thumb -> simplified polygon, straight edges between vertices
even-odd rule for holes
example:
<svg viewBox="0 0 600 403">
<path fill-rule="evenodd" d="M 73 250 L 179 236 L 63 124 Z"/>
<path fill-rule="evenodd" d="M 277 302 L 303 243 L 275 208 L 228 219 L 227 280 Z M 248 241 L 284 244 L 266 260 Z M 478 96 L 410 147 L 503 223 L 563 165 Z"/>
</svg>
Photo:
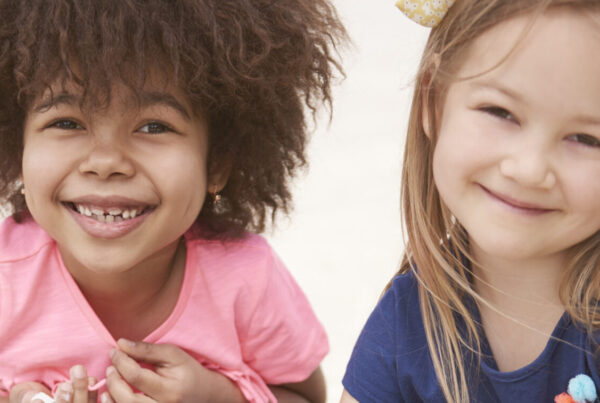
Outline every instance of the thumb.
<svg viewBox="0 0 600 403">
<path fill-rule="evenodd" d="M 136 342 L 121 338 L 117 343 L 121 350 L 128 355 L 136 360 L 159 366 L 177 366 L 191 357 L 178 347 L 171 344 L 155 344 L 138 341 Z"/>
<path fill-rule="evenodd" d="M 48 394 L 52 393 L 41 384 L 33 382 L 26 382 L 17 385 L 11 389 L 9 399 L 9 403 L 31 403 L 33 398 L 37 393 L 42 392 Z"/>
</svg>

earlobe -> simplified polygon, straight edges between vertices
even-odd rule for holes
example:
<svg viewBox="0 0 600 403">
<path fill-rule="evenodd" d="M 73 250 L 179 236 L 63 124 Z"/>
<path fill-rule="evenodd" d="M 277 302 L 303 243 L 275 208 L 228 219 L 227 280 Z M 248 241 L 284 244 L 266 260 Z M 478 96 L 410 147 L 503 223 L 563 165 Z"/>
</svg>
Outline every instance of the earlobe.
<svg viewBox="0 0 600 403">
<path fill-rule="evenodd" d="M 428 89 L 424 88 L 421 92 L 421 123 L 425 134 L 430 140 L 432 139 L 429 110 L 427 97 Z"/>
<path fill-rule="evenodd" d="M 214 163 L 210 164 L 208 176 L 208 191 L 213 193 L 217 193 L 221 191 L 226 185 L 230 175 L 232 168 L 232 162 L 231 158 L 224 158 L 218 163 Z"/>
</svg>

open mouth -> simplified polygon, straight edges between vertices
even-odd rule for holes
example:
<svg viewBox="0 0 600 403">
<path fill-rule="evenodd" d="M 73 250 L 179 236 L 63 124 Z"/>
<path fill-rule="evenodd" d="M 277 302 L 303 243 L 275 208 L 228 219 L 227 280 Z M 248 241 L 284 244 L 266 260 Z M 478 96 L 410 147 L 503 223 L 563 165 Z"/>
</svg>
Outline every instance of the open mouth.
<svg viewBox="0 0 600 403">
<path fill-rule="evenodd" d="M 142 206 L 120 207 L 111 207 L 107 208 L 85 204 L 69 202 L 63 203 L 66 207 L 79 214 L 93 219 L 99 222 L 104 222 L 108 223 L 128 221 L 149 212 L 155 208 L 155 206 Z"/>
</svg>

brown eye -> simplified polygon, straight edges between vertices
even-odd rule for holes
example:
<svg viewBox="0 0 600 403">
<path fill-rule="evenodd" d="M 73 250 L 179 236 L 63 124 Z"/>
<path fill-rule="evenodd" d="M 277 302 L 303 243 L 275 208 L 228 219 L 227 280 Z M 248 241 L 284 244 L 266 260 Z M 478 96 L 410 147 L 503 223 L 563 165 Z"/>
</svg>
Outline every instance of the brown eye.
<svg viewBox="0 0 600 403">
<path fill-rule="evenodd" d="M 62 119 L 54 122 L 47 127 L 55 128 L 63 130 L 83 130 L 83 127 L 78 123 L 72 120 L 68 119 Z"/>
<path fill-rule="evenodd" d="M 510 112 L 503 108 L 494 106 L 489 106 L 491 107 L 487 107 L 481 108 L 482 111 L 491 115 L 498 118 L 507 120 L 516 121 L 515 117 Z"/>
<path fill-rule="evenodd" d="M 149 122 L 142 126 L 138 129 L 140 132 L 151 134 L 159 134 L 167 132 L 174 132 L 174 130 L 168 126 L 162 123 L 158 122 Z"/>
<path fill-rule="evenodd" d="M 570 136 L 568 138 L 573 141 L 589 147 L 600 147 L 600 140 L 596 137 L 591 135 L 578 133 Z"/>
</svg>

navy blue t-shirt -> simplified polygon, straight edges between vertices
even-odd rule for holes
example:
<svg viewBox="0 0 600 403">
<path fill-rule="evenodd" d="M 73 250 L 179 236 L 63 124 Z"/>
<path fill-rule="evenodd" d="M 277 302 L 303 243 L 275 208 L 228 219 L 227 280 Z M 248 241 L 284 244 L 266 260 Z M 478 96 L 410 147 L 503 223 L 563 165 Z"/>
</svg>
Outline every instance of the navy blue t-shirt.
<svg viewBox="0 0 600 403">
<path fill-rule="evenodd" d="M 417 282 L 412 272 L 395 278 L 392 285 L 371 314 L 356 343 L 343 380 L 344 388 L 361 403 L 376 402 L 446 402 L 438 384 L 427 343 L 420 309 Z M 560 319 L 552 335 L 566 343 L 550 338 L 545 348 L 538 358 L 527 366 L 512 372 L 502 372 L 498 370 L 484 336 L 483 357 L 480 368 L 469 368 L 471 402 L 554 402 L 554 396 L 567 391 L 569 380 L 579 374 L 586 374 L 592 378 L 597 388 L 600 382 L 596 365 L 590 350 L 590 344 L 584 331 L 574 325 L 566 314 Z M 473 357 L 465 357 L 470 363 Z"/>
</svg>

